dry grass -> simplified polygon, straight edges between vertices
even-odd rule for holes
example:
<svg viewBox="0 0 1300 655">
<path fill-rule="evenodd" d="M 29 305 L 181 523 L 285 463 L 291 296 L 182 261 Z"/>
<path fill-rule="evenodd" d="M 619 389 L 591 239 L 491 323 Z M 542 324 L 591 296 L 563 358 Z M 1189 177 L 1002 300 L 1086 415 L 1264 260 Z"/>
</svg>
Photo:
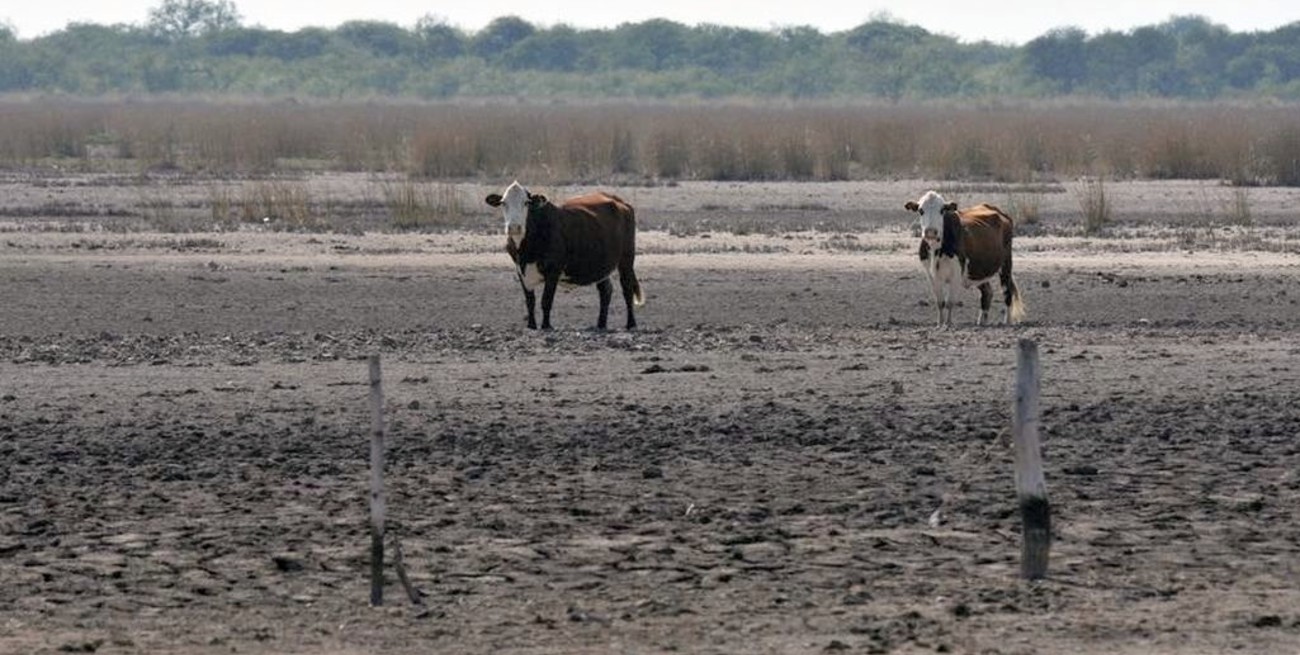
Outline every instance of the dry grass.
<svg viewBox="0 0 1300 655">
<path fill-rule="evenodd" d="M 387 181 L 381 184 L 385 204 L 391 217 L 391 226 L 398 230 L 422 230 L 451 225 L 451 219 L 466 216 L 469 212 L 455 185 L 434 183 L 421 183 L 409 180 Z"/>
<path fill-rule="evenodd" d="M 1225 204 L 1225 210 L 1226 222 L 1230 225 L 1249 227 L 1254 223 L 1251 207 L 1250 193 L 1248 188 L 1242 187 L 1233 187 L 1229 200 Z"/>
<path fill-rule="evenodd" d="M 314 103 L 160 99 L 128 100 L 0 99 L 0 165 L 27 166 L 57 161 L 96 170 L 112 167 L 262 175 L 285 170 L 320 169 L 401 173 L 423 179 L 525 178 L 541 184 L 601 180 L 826 180 L 911 177 L 1020 183 L 1072 178 L 1104 171 L 1113 178 L 1189 178 L 1229 180 L 1237 184 L 1300 184 L 1300 114 L 1294 107 L 1217 104 L 1033 104 L 947 105 L 679 103 L 530 104 Z"/>
<path fill-rule="evenodd" d="M 1041 221 L 1041 193 L 1033 190 L 1013 190 L 1008 192 L 1008 197 L 1006 210 L 1011 214 L 1017 228 L 1036 228 Z"/>
<path fill-rule="evenodd" d="M 1075 190 L 1075 194 L 1081 210 L 1083 219 L 1082 224 L 1084 233 L 1088 235 L 1096 235 L 1104 228 L 1111 223 L 1111 206 L 1106 194 L 1104 181 L 1101 177 L 1083 179 Z"/>
</svg>

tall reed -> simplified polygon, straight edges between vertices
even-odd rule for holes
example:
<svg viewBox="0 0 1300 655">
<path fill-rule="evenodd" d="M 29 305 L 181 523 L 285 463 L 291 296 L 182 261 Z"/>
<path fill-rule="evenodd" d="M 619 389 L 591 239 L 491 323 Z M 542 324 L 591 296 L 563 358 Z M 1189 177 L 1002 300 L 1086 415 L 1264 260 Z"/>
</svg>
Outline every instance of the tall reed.
<svg viewBox="0 0 1300 655">
<path fill-rule="evenodd" d="M 58 98 L 0 98 L 0 166 L 38 165 L 55 160 L 94 166 L 106 156 L 140 168 L 164 166 L 205 173 L 258 175 L 303 168 L 401 173 L 424 179 L 521 178 L 543 183 L 613 179 L 826 180 L 891 177 L 919 177 L 1020 182 L 1044 179 L 1070 179 L 1103 171 L 1115 178 L 1186 178 L 1227 180 L 1240 184 L 1300 184 L 1300 113 L 1295 107 L 1216 104 L 942 104 L 910 105 L 862 103 L 770 104 L 734 102 L 529 104 L 525 103 L 297 102 L 179 99 L 83 100 Z"/>
</svg>

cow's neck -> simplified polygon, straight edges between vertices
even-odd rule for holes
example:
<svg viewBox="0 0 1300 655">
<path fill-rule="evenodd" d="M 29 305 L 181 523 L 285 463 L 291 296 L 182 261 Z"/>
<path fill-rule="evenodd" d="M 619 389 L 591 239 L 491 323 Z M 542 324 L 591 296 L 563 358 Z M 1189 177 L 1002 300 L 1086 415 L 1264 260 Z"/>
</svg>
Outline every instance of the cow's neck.
<svg viewBox="0 0 1300 655">
<path fill-rule="evenodd" d="M 943 228 L 941 234 L 941 241 L 939 245 L 939 256 L 960 257 L 962 234 L 963 230 L 960 220 L 956 214 L 945 214 L 944 219 Z"/>
</svg>

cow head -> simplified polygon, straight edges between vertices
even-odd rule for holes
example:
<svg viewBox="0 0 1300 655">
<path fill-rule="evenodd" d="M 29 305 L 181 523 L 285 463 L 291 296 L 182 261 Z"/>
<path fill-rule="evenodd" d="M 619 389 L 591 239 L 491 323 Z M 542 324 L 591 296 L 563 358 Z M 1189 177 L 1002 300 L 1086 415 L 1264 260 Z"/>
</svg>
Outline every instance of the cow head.
<svg viewBox="0 0 1300 655">
<path fill-rule="evenodd" d="M 502 207 L 504 216 L 504 225 L 507 236 L 517 247 L 522 243 L 526 230 L 528 206 L 533 196 L 521 185 L 517 181 L 513 181 L 505 190 L 503 194 L 490 194 L 485 198 L 485 202 L 492 207 Z"/>
<path fill-rule="evenodd" d="M 909 201 L 904 205 L 905 209 L 919 214 L 923 239 L 930 242 L 938 243 L 943 233 L 945 213 L 957 211 L 957 203 L 947 203 L 942 195 L 934 191 L 928 191 L 917 201 Z"/>
</svg>

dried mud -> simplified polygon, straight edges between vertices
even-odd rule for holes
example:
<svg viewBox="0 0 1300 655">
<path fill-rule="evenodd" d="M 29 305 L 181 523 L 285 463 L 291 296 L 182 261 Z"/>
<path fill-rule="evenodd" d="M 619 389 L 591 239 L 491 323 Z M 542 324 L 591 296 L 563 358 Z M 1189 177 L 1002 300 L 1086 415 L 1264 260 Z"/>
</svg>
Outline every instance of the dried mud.
<svg viewBox="0 0 1300 655">
<path fill-rule="evenodd" d="M 257 233 L 178 235 L 9 232 L 0 241 L 0 652 L 201 653 L 774 653 L 1297 652 L 1300 640 L 1300 338 L 1300 257 L 1293 250 L 1121 251 L 1137 242 L 1021 238 L 1016 272 L 1031 313 L 1022 327 L 973 327 L 973 292 L 953 329 L 936 329 L 906 228 L 871 227 L 852 237 L 794 231 L 809 213 L 753 210 L 782 230 L 752 237 L 646 232 L 637 269 L 648 295 L 637 332 L 594 332 L 595 291 L 560 293 L 553 333 L 525 331 L 521 298 L 494 236 L 472 233 L 348 236 Z M 1018 580 L 1019 528 L 1007 441 L 1016 340 L 1034 338 L 1042 348 L 1045 456 L 1055 535 L 1049 578 L 1033 584 Z M 382 354 L 390 438 L 387 474 L 391 529 L 425 605 L 413 607 L 392 577 L 383 609 L 368 608 L 366 355 Z M 663 210 L 712 217 L 750 189 L 730 184 Z M 809 190 L 789 184 L 789 206 Z"/>
</svg>

